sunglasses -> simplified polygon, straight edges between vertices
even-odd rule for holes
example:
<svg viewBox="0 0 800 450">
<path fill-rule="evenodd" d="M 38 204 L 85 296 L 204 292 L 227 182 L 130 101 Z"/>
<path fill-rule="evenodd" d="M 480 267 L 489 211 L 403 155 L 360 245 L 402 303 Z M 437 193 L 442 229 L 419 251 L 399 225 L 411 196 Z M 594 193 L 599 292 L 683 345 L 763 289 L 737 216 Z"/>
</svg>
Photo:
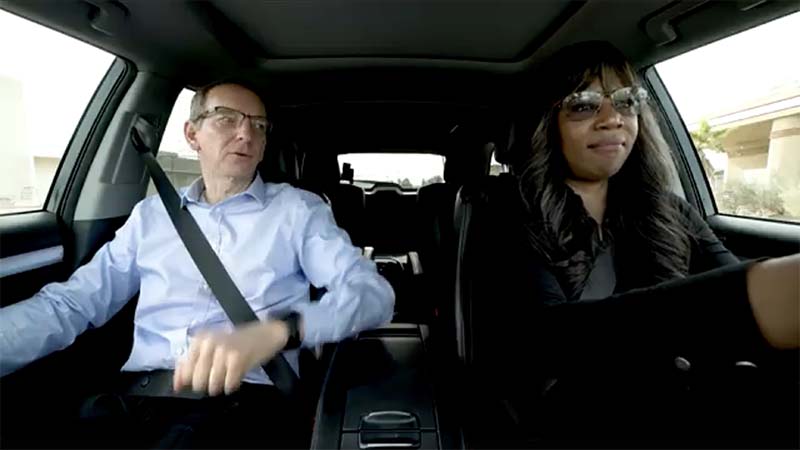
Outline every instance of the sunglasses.
<svg viewBox="0 0 800 450">
<path fill-rule="evenodd" d="M 640 113 L 642 104 L 646 102 L 648 98 L 648 92 L 642 87 L 635 86 L 622 88 L 609 92 L 601 92 L 589 90 L 572 93 L 560 102 L 561 109 L 565 111 L 567 119 L 574 121 L 582 121 L 592 118 L 598 113 L 602 106 L 604 98 L 608 97 L 614 109 L 623 116 L 635 116 Z"/>
</svg>

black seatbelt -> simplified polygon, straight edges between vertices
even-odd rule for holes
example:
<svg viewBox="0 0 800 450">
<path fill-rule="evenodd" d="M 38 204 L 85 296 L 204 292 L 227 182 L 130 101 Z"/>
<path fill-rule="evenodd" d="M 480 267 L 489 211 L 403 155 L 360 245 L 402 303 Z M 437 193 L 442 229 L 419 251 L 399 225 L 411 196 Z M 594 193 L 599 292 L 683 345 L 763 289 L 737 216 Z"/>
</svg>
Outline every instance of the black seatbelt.
<svg viewBox="0 0 800 450">
<path fill-rule="evenodd" d="M 237 326 L 259 320 L 239 291 L 188 210 L 181 207 L 180 198 L 155 157 L 151 149 L 154 141 L 155 131 L 152 125 L 142 117 L 137 117 L 130 133 L 131 142 L 142 158 L 171 219 L 183 243 L 206 282 L 230 320 Z M 299 393 L 299 380 L 283 354 L 279 353 L 262 367 L 277 388 L 289 397 L 297 397 Z"/>
</svg>

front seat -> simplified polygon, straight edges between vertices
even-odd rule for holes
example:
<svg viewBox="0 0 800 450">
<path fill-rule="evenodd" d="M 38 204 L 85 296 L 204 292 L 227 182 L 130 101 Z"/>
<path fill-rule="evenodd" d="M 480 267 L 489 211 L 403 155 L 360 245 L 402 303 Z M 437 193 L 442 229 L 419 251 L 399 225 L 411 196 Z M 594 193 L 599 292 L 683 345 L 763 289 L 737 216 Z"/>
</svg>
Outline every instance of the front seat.
<svg viewBox="0 0 800 450">
<path fill-rule="evenodd" d="M 454 335 L 453 320 L 453 289 L 456 265 L 456 230 L 454 226 L 454 214 L 457 192 L 463 185 L 480 180 L 488 175 L 493 144 L 477 141 L 463 142 L 450 150 L 445 163 L 444 174 L 445 182 L 427 185 L 420 188 L 417 195 L 417 205 L 419 213 L 417 248 L 423 272 L 423 291 L 428 302 L 425 309 L 432 311 L 435 327 L 432 331 L 440 338 L 435 341 L 447 347 L 452 347 L 447 342 Z"/>
</svg>

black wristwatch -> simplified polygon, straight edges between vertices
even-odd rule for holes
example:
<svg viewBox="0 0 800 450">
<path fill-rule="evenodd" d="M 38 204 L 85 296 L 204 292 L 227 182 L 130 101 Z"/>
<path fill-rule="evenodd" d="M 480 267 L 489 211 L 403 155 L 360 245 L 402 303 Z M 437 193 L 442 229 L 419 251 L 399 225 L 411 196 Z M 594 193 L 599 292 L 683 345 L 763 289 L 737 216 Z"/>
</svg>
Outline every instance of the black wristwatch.
<svg viewBox="0 0 800 450">
<path fill-rule="evenodd" d="M 300 347 L 301 343 L 300 332 L 300 314 L 296 312 L 291 312 L 276 318 L 282 321 L 287 325 L 289 333 L 287 343 L 283 350 L 292 350 Z"/>
</svg>

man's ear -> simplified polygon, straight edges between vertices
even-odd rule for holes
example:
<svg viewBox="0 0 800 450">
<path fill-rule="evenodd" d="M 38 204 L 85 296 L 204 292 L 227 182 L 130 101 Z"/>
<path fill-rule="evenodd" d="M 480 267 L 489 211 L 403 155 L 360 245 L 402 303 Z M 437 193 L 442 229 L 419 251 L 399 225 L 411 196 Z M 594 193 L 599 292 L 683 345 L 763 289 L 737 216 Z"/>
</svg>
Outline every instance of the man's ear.
<svg viewBox="0 0 800 450">
<path fill-rule="evenodd" d="M 264 159 L 266 152 L 266 143 L 263 148 L 262 146 L 262 149 L 259 160 L 259 163 L 261 163 Z"/>
<path fill-rule="evenodd" d="M 185 138 L 190 147 L 195 151 L 199 151 L 200 149 L 199 145 L 196 138 L 197 129 L 195 123 L 187 120 L 184 125 L 184 132 Z"/>
</svg>

